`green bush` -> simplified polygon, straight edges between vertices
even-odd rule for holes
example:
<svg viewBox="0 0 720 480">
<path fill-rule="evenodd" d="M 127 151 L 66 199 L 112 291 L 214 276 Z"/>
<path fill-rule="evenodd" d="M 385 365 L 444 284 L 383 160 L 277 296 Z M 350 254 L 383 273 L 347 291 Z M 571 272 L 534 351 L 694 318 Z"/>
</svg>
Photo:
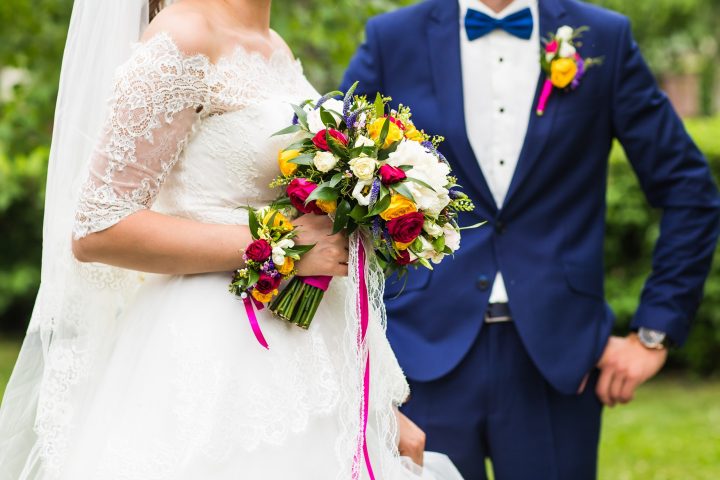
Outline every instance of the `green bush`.
<svg viewBox="0 0 720 480">
<path fill-rule="evenodd" d="M 609 176 L 606 248 L 606 294 L 618 318 L 618 331 L 625 332 L 638 303 L 640 294 L 651 264 L 651 252 L 659 231 L 658 222 L 660 213 L 650 208 L 622 149 L 617 144 L 611 154 Z M 704 299 L 686 347 L 673 353 L 670 364 L 675 367 L 684 367 L 700 374 L 706 374 L 720 369 L 720 249 L 716 249 L 714 265 L 706 286 Z M 716 179 L 720 178 L 720 117 L 708 119 L 694 119 L 685 121 L 688 130 L 708 159 Z"/>
</svg>

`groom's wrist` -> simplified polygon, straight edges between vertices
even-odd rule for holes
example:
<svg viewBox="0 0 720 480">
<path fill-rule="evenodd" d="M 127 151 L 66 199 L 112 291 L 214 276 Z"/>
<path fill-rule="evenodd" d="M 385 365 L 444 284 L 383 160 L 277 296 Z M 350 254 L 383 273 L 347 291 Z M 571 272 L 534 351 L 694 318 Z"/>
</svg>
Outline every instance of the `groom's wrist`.
<svg viewBox="0 0 720 480">
<path fill-rule="evenodd" d="M 652 350 L 666 350 L 669 346 L 669 338 L 665 332 L 658 330 L 645 327 L 639 327 L 634 333 L 638 341 L 646 348 Z"/>
</svg>

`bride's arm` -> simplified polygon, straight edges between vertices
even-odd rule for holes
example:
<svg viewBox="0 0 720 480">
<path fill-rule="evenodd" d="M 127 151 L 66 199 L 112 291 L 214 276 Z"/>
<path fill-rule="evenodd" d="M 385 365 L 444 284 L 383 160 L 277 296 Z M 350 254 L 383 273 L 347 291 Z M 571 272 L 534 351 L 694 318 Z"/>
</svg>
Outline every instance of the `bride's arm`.
<svg viewBox="0 0 720 480">
<path fill-rule="evenodd" d="M 73 252 L 79 261 L 98 262 L 141 271 L 170 274 L 186 274 L 234 270 L 242 265 L 242 250 L 252 241 L 248 227 L 243 225 L 214 225 L 160 214 L 150 209 L 166 177 L 170 173 L 193 129 L 210 108 L 210 88 L 207 84 L 208 72 L 190 54 L 200 52 L 211 57 L 212 47 L 204 40 L 202 19 L 196 16 L 160 15 L 153 23 L 144 37 L 146 43 L 137 49 L 130 60 L 119 69 L 104 135 L 90 162 L 89 175 L 80 195 L 74 231 Z M 301 228 L 297 241 L 302 244 L 318 244 L 298 264 L 298 272 L 304 275 L 347 275 L 347 267 L 341 263 L 347 261 L 346 241 L 341 235 L 329 236 L 331 224 L 327 217 L 308 215 L 294 221 Z M 153 36 L 162 31 L 170 37 Z"/>
</svg>

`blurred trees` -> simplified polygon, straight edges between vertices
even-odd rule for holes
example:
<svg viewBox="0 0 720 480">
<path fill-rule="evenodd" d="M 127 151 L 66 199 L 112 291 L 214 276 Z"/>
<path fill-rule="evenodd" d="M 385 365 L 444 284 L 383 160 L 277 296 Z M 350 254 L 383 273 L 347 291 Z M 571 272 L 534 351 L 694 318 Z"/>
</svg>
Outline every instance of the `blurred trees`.
<svg viewBox="0 0 720 480">
<path fill-rule="evenodd" d="M 44 182 L 61 58 L 73 0 L 6 0 L 0 3 L 0 188 L 0 329 L 21 331 L 27 323 L 39 280 Z M 716 0 L 591 0 L 596 3 L 626 14 L 633 20 L 634 33 L 651 66 L 658 75 L 685 73 L 700 74 L 703 84 L 703 112 L 712 112 L 712 97 L 718 62 L 720 3 Z M 315 0 L 275 1 L 273 7 L 273 26 L 286 40 L 303 63 L 309 78 L 321 92 L 336 88 L 351 55 L 362 40 L 365 20 L 370 16 L 415 2 L 411 0 L 336 0 L 332 3 Z M 623 326 L 635 310 L 645 276 L 649 270 L 652 246 L 657 234 L 657 212 L 650 210 L 620 149 L 616 149 L 611 160 L 608 198 L 607 295 Z M 675 355 L 675 364 L 700 372 L 709 372 L 720 365 L 720 264 L 719 257 L 706 289 L 707 295 L 687 348 Z M 720 119 L 689 121 L 690 131 L 710 160 L 716 175 L 720 177 Z"/>
</svg>

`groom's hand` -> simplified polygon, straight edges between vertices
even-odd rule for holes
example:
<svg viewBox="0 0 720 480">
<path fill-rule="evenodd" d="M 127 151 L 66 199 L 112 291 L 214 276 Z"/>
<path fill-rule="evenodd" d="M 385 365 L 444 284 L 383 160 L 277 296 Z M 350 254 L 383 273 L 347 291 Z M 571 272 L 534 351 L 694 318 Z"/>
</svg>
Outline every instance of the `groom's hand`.
<svg viewBox="0 0 720 480">
<path fill-rule="evenodd" d="M 667 349 L 655 350 L 644 347 L 635 334 L 631 334 L 627 338 L 611 336 L 597 366 L 601 371 L 596 390 L 599 399 L 607 406 L 612 407 L 618 403 L 624 404 L 629 402 L 633 399 L 636 388 L 657 374 L 664 364 L 667 358 Z"/>
</svg>

